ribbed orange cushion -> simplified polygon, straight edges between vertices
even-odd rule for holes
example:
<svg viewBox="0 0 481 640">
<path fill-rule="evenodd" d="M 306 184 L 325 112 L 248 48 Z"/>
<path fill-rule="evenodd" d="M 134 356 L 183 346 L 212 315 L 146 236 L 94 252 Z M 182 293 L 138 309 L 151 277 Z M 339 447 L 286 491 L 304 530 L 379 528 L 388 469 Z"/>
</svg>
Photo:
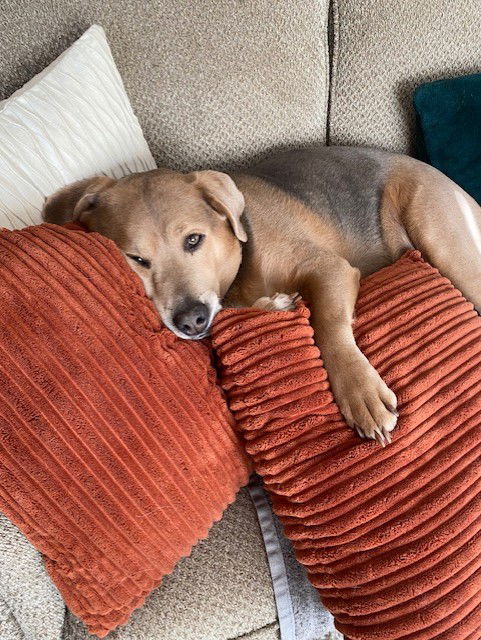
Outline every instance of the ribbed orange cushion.
<svg viewBox="0 0 481 640">
<path fill-rule="evenodd" d="M 98 235 L 44 225 L 17 232 L 0 231 L 0 508 L 45 556 L 46 567 L 69 607 L 100 637 L 127 620 L 129 614 L 207 531 L 248 478 L 248 467 L 216 381 L 207 345 L 179 340 L 162 326 L 153 306 L 144 294 L 143 287 L 112 242 Z"/>
<path fill-rule="evenodd" d="M 345 424 L 332 399 L 325 372 L 313 342 L 305 306 L 293 312 L 264 313 L 254 309 L 227 310 L 218 315 L 213 340 L 222 366 L 222 382 L 254 463 L 272 497 L 274 507 L 322 599 L 335 616 L 337 627 L 350 640 L 480 640 L 481 628 L 481 318 L 455 288 L 415 252 L 409 252 L 399 262 L 363 280 L 358 303 L 355 333 L 359 346 L 398 396 L 401 416 L 391 445 L 381 448 L 377 443 L 359 439 Z"/>
</svg>

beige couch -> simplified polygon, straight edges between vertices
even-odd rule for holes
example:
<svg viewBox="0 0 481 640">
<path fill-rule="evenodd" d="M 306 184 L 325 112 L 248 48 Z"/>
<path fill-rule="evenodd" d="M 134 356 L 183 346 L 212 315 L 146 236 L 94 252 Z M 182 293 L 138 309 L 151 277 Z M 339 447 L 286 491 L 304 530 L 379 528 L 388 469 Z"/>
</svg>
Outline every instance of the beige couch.
<svg viewBox="0 0 481 640">
<path fill-rule="evenodd" d="M 414 122 L 411 104 L 412 89 L 421 82 L 454 74 L 481 71 L 481 14 L 479 0 L 280 0 L 5 0 L 0 3 L 0 99 L 8 96 L 49 63 L 92 23 L 103 24 L 128 92 L 157 162 L 181 169 L 237 166 L 274 148 L 319 141 L 331 144 L 366 144 L 413 153 L 415 146 Z M 113 633 L 111 638 L 139 640 L 274 640 L 280 636 L 268 567 L 256 515 L 245 489 L 205 540 L 169 576 L 122 632 Z M 83 627 L 71 617 L 66 617 L 64 640 L 79 640 L 86 637 Z"/>
</svg>

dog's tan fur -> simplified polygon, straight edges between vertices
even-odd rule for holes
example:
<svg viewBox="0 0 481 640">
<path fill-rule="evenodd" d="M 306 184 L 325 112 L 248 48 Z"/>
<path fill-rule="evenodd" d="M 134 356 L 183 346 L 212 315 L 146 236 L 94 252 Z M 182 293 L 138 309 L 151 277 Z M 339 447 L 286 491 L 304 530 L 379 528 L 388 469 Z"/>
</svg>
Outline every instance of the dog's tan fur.
<svg viewBox="0 0 481 640">
<path fill-rule="evenodd" d="M 257 305 L 266 308 L 281 308 L 288 305 L 290 298 L 275 293 L 294 294 L 298 292 L 310 302 L 316 341 L 321 350 L 336 400 L 347 421 L 360 435 L 375 438 L 383 444 L 390 441 L 390 434 L 396 423 L 396 398 L 356 345 L 352 331 L 352 324 L 360 277 L 394 260 L 407 248 L 417 247 L 481 309 L 481 239 L 477 237 L 472 222 L 481 229 L 481 209 L 469 196 L 442 174 L 424 164 L 403 156 L 390 156 L 379 213 L 382 243 L 371 259 L 355 234 L 345 234 L 329 215 L 321 215 L 282 189 L 252 175 L 240 174 L 228 175 L 210 171 L 185 174 L 162 170 L 139 174 L 116 181 L 106 178 L 94 178 L 65 188 L 47 199 L 44 216 L 47 221 L 61 223 L 75 217 L 88 227 L 111 238 L 124 253 L 129 264 L 142 279 L 147 293 L 156 304 L 165 324 L 178 333 L 172 319 L 175 308 L 187 297 L 207 303 L 212 317 L 224 297 L 227 305 Z M 206 235 L 202 246 L 193 253 L 185 252 L 183 239 L 192 233 Z M 129 254 L 143 257 L 152 263 L 149 270 L 128 259 Z M 241 257 L 241 245 L 248 238 Z"/>
<path fill-rule="evenodd" d="M 103 177 L 82 181 L 58 191 L 47 199 L 44 210 L 44 219 L 49 222 L 61 223 L 73 219 L 113 240 L 125 255 L 129 265 L 143 281 L 147 295 L 154 301 L 165 324 L 174 332 L 178 332 L 173 323 L 173 311 L 187 297 L 207 303 L 211 314 L 210 322 L 220 307 L 219 300 L 223 298 L 236 275 L 241 261 L 241 249 L 239 238 L 232 232 L 235 227 L 241 240 L 246 240 L 240 221 L 245 199 L 228 176 L 214 172 L 205 172 L 186 175 L 166 170 L 159 170 L 133 175 L 118 181 Z M 182 242 L 185 237 L 193 233 L 205 234 L 205 241 L 201 251 L 192 254 L 184 252 Z M 146 269 L 127 256 L 140 256 L 150 261 L 151 267 Z"/>
</svg>

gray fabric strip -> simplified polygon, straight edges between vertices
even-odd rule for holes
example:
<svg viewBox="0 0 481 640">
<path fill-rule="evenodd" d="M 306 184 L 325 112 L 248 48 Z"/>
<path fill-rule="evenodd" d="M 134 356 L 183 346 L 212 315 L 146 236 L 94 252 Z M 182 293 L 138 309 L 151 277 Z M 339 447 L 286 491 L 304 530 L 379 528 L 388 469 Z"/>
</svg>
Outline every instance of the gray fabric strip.
<svg viewBox="0 0 481 640">
<path fill-rule="evenodd" d="M 249 482 L 249 491 L 256 508 L 269 562 L 279 620 L 281 640 L 342 640 L 343 636 L 335 629 L 333 617 L 322 604 L 316 590 L 309 581 L 304 567 L 297 561 L 290 541 L 284 536 L 282 526 L 272 509 L 269 499 L 263 488 L 262 480 L 254 474 Z"/>
<path fill-rule="evenodd" d="M 296 640 L 295 621 L 285 563 L 277 532 L 273 520 L 273 513 L 259 476 L 253 475 L 250 480 L 248 489 L 257 511 L 259 522 L 263 537 L 273 584 L 274 595 L 278 614 L 281 640 Z"/>
</svg>

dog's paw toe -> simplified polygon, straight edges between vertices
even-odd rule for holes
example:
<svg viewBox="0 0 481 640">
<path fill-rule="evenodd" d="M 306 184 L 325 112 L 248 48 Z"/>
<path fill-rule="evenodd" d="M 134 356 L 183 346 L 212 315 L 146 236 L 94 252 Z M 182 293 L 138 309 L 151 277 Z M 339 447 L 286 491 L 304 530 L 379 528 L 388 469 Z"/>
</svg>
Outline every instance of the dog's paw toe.
<svg viewBox="0 0 481 640">
<path fill-rule="evenodd" d="M 336 380 L 336 390 L 335 394 L 338 405 L 348 424 L 362 438 L 373 439 L 383 446 L 391 443 L 391 433 L 396 426 L 398 415 L 396 408 L 397 404 L 396 396 L 388 387 L 378 374 L 370 365 L 366 366 L 361 364 L 361 369 L 356 370 L 354 363 L 352 377 L 346 376 Z"/>
<path fill-rule="evenodd" d="M 299 295 L 297 293 L 293 294 L 277 293 L 270 297 L 266 296 L 258 299 L 253 306 L 267 311 L 289 311 L 295 309 L 297 300 L 299 299 Z"/>
<path fill-rule="evenodd" d="M 397 413 L 393 408 L 382 401 L 381 397 L 370 396 L 369 398 L 357 398 L 356 402 L 344 411 L 348 424 L 357 432 L 360 437 L 376 440 L 382 447 L 391 442 L 391 433 L 396 426 L 397 422 Z"/>
</svg>

